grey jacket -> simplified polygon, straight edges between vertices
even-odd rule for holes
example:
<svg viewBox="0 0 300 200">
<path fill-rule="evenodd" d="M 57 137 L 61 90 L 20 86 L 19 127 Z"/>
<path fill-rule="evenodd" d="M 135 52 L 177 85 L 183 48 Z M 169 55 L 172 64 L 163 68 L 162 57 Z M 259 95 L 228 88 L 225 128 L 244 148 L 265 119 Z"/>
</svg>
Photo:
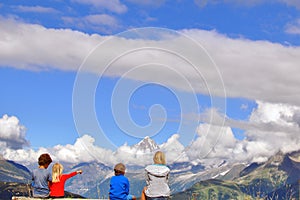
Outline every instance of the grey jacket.
<svg viewBox="0 0 300 200">
<path fill-rule="evenodd" d="M 147 188 L 145 191 L 146 196 L 151 197 L 166 197 L 170 196 L 170 189 L 168 185 L 168 182 L 170 170 L 167 166 L 163 165 L 162 165 L 152 164 L 154 165 L 150 165 L 145 168 L 145 172 L 146 178 Z"/>
</svg>

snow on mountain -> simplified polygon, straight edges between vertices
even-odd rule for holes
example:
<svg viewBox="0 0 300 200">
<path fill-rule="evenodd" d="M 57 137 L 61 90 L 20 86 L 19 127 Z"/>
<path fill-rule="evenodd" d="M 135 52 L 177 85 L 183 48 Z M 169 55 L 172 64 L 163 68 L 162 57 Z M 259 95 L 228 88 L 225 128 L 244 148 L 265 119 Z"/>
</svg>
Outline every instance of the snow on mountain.
<svg viewBox="0 0 300 200">
<path fill-rule="evenodd" d="M 137 154 L 142 153 L 150 153 L 155 151 L 159 149 L 160 149 L 159 144 L 158 146 L 154 140 L 153 140 L 148 136 L 146 136 L 143 140 L 133 146 L 132 148 L 135 149 Z"/>
</svg>

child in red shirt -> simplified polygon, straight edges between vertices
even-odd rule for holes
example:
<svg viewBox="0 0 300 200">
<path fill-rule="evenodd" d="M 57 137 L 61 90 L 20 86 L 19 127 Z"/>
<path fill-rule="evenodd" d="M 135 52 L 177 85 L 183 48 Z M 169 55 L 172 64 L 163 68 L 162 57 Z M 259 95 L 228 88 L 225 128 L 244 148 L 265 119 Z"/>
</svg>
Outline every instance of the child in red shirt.
<svg viewBox="0 0 300 200">
<path fill-rule="evenodd" d="M 52 183 L 51 181 L 49 185 L 50 191 L 50 197 L 53 198 L 63 198 L 64 196 L 64 187 L 66 180 L 78 174 L 82 174 L 82 170 L 75 171 L 68 174 L 62 174 L 63 168 L 63 167 L 61 164 L 57 163 L 55 163 L 52 168 Z"/>
</svg>

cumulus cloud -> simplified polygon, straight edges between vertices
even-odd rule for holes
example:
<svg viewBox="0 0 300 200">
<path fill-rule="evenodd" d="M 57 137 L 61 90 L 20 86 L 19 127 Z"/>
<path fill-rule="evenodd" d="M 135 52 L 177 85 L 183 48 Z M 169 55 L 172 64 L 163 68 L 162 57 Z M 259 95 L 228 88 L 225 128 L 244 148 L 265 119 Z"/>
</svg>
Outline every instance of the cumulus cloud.
<svg viewBox="0 0 300 200">
<path fill-rule="evenodd" d="M 191 160 L 204 160 L 208 158 L 213 158 L 217 160 L 220 159 L 224 159 L 230 157 L 235 146 L 237 141 L 234 137 L 230 127 L 212 125 L 210 124 L 200 124 L 197 130 L 198 137 L 192 144 L 188 151 L 188 155 Z"/>
<path fill-rule="evenodd" d="M 90 162 L 96 160 L 102 161 L 105 160 L 109 163 L 111 163 L 115 160 L 110 161 L 110 156 L 108 156 L 112 154 L 112 151 L 98 147 L 94 144 L 95 140 L 91 136 L 87 135 L 83 135 L 82 137 L 78 138 L 74 144 L 69 144 L 64 146 L 60 145 L 54 146 L 54 147 L 50 149 L 50 153 L 53 154 L 56 159 L 60 161 L 75 163 L 86 162 Z"/>
<path fill-rule="evenodd" d="M 176 162 L 182 162 L 187 161 L 189 160 L 187 156 L 184 151 L 185 151 L 185 147 L 181 144 L 179 140 L 180 136 L 179 134 L 174 134 L 168 139 L 166 143 L 164 143 L 159 147 L 163 150 L 162 151 L 166 152 L 167 156 L 167 161 L 171 163 Z"/>
<path fill-rule="evenodd" d="M 254 110 L 249 118 L 249 121 L 236 120 L 228 118 L 228 117 L 214 109 L 210 109 L 200 115 L 201 121 L 215 125 L 224 125 L 233 128 L 237 128 L 250 131 L 252 132 L 256 131 L 275 132 L 283 132 L 294 135 L 299 131 L 298 126 L 298 120 L 299 106 L 292 106 L 288 104 L 275 103 L 271 103 L 259 101 L 257 101 L 257 108 Z M 213 121 L 211 119 L 213 114 L 215 116 Z"/>
<path fill-rule="evenodd" d="M 115 160 L 112 156 L 112 151 L 107 149 L 103 149 L 95 145 L 94 144 L 95 139 L 88 135 L 83 135 L 82 137 L 78 138 L 74 144 L 61 145 L 57 145 L 53 147 L 48 148 L 40 147 L 37 151 L 29 148 L 20 149 L 16 150 L 8 148 L 2 150 L 3 156 L 4 158 L 26 164 L 35 163 L 40 154 L 45 153 L 45 152 L 49 153 L 54 161 L 60 162 L 75 163 L 73 164 L 84 162 L 89 162 L 97 160 L 102 162 L 111 164 L 115 162 Z"/>
<path fill-rule="evenodd" d="M 286 152 L 296 150 L 299 148 L 297 144 L 299 144 L 300 139 L 299 134 L 298 118 L 294 116 L 298 115 L 300 107 L 287 105 L 288 104 L 274 104 L 263 102 L 258 102 L 258 107 L 252 114 L 250 118 L 250 122 L 255 122 L 257 125 L 257 131 L 250 131 L 246 133 L 249 140 L 256 141 L 254 140 L 262 141 L 272 147 L 273 151 L 280 151 Z M 269 125 L 269 129 L 266 129 L 265 125 L 266 123 Z M 259 128 L 259 123 L 262 128 Z M 275 124 L 277 128 L 274 128 Z"/>
<path fill-rule="evenodd" d="M 192 144 L 188 152 L 189 159 L 194 160 L 199 160 L 205 164 L 215 161 L 226 160 L 231 163 L 236 162 L 243 162 L 247 163 L 254 162 L 262 162 L 267 160 L 271 156 L 280 151 L 286 153 L 300 149 L 298 145 L 300 141 L 299 130 L 299 107 L 287 105 L 288 104 L 276 104 L 258 101 L 258 106 L 251 114 L 248 121 L 236 121 L 225 117 L 225 122 L 223 125 L 217 120 L 211 123 L 206 123 L 200 124 L 197 130 L 198 136 Z M 232 130 L 235 127 L 245 130 L 245 137 L 243 140 L 239 140 L 234 137 Z M 221 119 L 222 114 L 219 115 Z"/>
<path fill-rule="evenodd" d="M 269 157 L 280 151 L 286 153 L 294 151 L 299 149 L 300 138 L 299 133 L 300 129 L 299 124 L 299 107 L 282 104 L 274 104 L 258 101 L 258 106 L 252 113 L 248 121 L 242 122 L 226 119 L 224 124 L 220 124 L 218 120 L 213 123 L 202 122 L 197 129 L 197 136 L 190 146 L 184 147 L 179 140 L 180 134 L 173 134 L 165 143 L 159 145 L 160 149 L 166 153 L 168 163 L 187 161 L 200 162 L 207 167 L 214 166 L 224 160 L 230 163 L 242 162 L 246 163 L 266 161 Z M 61 162 L 76 163 L 97 161 L 108 165 L 112 165 L 117 162 L 123 162 L 132 165 L 138 165 L 143 166 L 152 163 L 153 153 L 142 153 L 132 146 L 125 144 L 119 147 L 114 151 L 97 146 L 94 138 L 88 135 L 84 135 L 78 138 L 74 144 L 59 145 L 49 148 L 40 148 L 36 151 L 29 148 L 15 149 L 0 143 L 4 158 L 16 161 L 24 164 L 35 163 L 40 154 L 46 152 L 50 153 L 53 159 Z M 245 131 L 245 138 L 241 140 L 236 139 L 232 130 L 233 125 L 237 125 Z M 0 128 L 3 127 L 3 121 L 11 121 L 10 124 L 14 124 L 14 128 L 19 121 L 12 117 L 8 120 L 8 116 L 4 116 L 0 122 Z M 273 127 L 281 127 L 279 130 Z M 4 129 L 0 129 L 2 134 Z M 12 131 L 15 133 L 19 131 Z"/>
<path fill-rule="evenodd" d="M 133 146 L 128 146 L 126 143 L 114 151 L 100 147 L 94 144 L 95 140 L 94 138 L 88 135 L 83 135 L 82 137 L 78 138 L 74 144 L 61 145 L 57 145 L 53 147 L 47 148 L 42 147 L 37 150 L 30 149 L 30 148 L 17 150 L 9 148 L 1 148 L 3 153 L 4 158 L 28 165 L 36 162 L 39 155 L 46 152 L 50 154 L 52 158 L 55 162 L 64 162 L 73 164 L 77 164 L 83 162 L 90 162 L 97 161 L 103 163 L 107 165 L 113 165 L 118 162 L 122 162 L 126 163 L 130 165 L 138 165 L 143 166 L 147 164 L 151 164 L 153 161 L 153 153 L 142 153 L 138 152 Z M 178 141 L 180 135 L 175 134 L 165 143 L 161 144 L 160 147 L 167 155 L 167 159 L 169 163 L 176 161 L 186 161 L 189 159 L 181 154 L 184 149 L 183 145 Z"/>
<path fill-rule="evenodd" d="M 21 125 L 18 118 L 14 116 L 3 115 L 3 116 L 0 120 L 0 136 L 1 144 L 2 148 L 6 148 L 4 147 L 15 149 L 19 149 L 29 145 L 29 142 L 26 140 L 25 135 L 26 130 L 25 126 Z"/>
</svg>

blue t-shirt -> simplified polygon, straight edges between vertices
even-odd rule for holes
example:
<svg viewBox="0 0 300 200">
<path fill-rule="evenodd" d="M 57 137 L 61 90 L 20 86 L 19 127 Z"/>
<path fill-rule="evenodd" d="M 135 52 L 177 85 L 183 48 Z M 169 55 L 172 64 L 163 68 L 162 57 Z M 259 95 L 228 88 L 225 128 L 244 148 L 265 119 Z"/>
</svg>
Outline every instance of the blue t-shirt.
<svg viewBox="0 0 300 200">
<path fill-rule="evenodd" d="M 49 196 L 49 192 L 48 181 L 52 181 L 52 177 L 50 172 L 46 169 L 39 168 L 32 171 L 32 181 L 33 197 L 47 197 Z"/>
<path fill-rule="evenodd" d="M 110 181 L 110 187 L 109 194 L 110 200 L 127 200 L 127 196 L 129 195 L 129 187 L 130 187 L 129 183 L 128 178 L 121 174 L 122 175 L 113 176 Z"/>
</svg>

